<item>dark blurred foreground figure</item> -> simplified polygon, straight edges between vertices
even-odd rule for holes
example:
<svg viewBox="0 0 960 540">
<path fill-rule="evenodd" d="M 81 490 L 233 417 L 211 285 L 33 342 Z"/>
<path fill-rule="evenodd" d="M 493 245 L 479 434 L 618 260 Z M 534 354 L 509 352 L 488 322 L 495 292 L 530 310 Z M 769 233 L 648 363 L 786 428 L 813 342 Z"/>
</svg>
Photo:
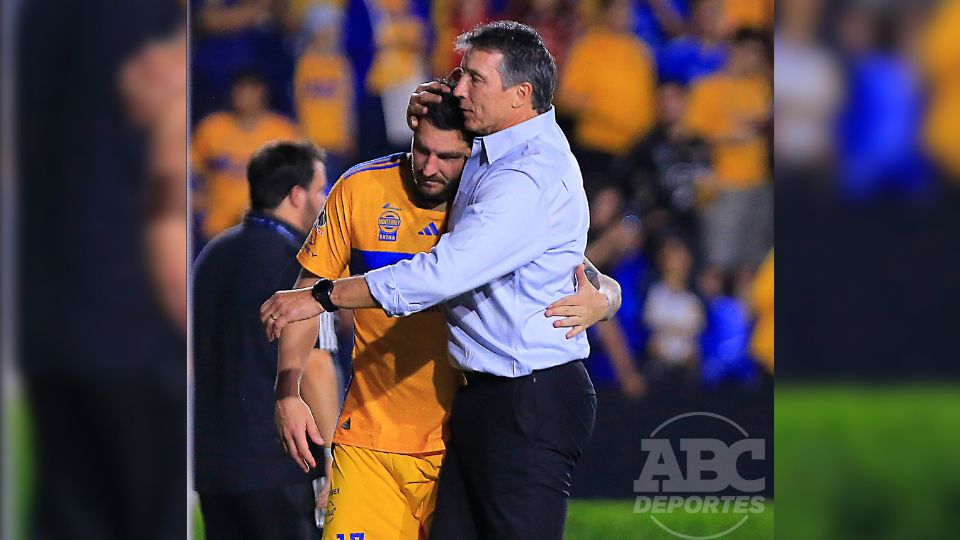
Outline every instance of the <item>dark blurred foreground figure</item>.
<svg viewBox="0 0 960 540">
<path fill-rule="evenodd" d="M 118 76 L 122 65 L 147 42 L 171 34 L 182 15 L 180 4 L 171 0 L 90 1 L 38 0 L 23 2 L 19 23 L 18 123 L 19 169 L 19 320 L 21 327 L 19 358 L 33 425 L 37 487 L 32 509 L 30 537 L 47 539 L 181 539 L 186 531 L 185 494 L 186 349 L 183 334 L 157 301 L 145 259 L 144 230 L 147 179 L 145 133 L 131 124 L 119 96 Z"/>
<path fill-rule="evenodd" d="M 309 143 L 278 142 L 266 145 L 255 153 L 248 166 L 251 210 L 240 224 L 215 237 L 197 257 L 193 287 L 193 329 L 195 397 L 194 423 L 195 475 L 208 539 L 293 540 L 320 539 L 320 530 L 316 527 L 313 480 L 324 473 L 321 467 L 306 473 L 286 456 L 274 425 L 274 384 L 277 377 L 278 344 L 268 342 L 260 326 L 259 307 L 275 290 L 295 283 L 300 269 L 296 256 L 325 200 L 326 177 L 320 153 Z M 329 353 L 313 348 L 300 386 L 324 440 L 332 438 L 338 411 L 335 371 Z M 332 313 L 321 321 L 333 335 Z M 319 506 L 326 508 L 326 493 L 321 489 Z M 336 343 L 323 343 L 325 350 L 335 350 Z"/>
</svg>

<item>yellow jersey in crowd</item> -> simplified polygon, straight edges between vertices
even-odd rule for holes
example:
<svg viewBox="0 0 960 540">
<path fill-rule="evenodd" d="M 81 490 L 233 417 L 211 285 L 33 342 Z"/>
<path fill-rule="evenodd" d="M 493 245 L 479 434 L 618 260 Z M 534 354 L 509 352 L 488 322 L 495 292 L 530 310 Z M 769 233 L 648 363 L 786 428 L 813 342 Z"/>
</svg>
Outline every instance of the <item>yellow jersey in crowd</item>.
<svg viewBox="0 0 960 540">
<path fill-rule="evenodd" d="M 698 80 L 691 88 L 685 120 L 687 127 L 693 132 L 713 144 L 713 163 L 715 175 L 721 186 L 726 188 L 743 189 L 754 187 L 763 183 L 769 176 L 767 140 L 756 127 L 768 121 L 771 109 L 771 83 L 764 77 L 740 78 L 724 73 L 719 73 Z M 751 134 L 744 137 L 744 131 Z"/>
<path fill-rule="evenodd" d="M 193 135 L 191 153 L 192 168 L 200 174 L 198 191 L 195 195 L 195 207 L 203 216 L 201 228 L 204 235 L 208 239 L 240 222 L 249 205 L 249 187 L 246 178 L 246 168 L 251 155 L 265 143 L 272 140 L 292 140 L 300 138 L 294 123 L 279 114 L 267 113 L 250 129 L 244 129 L 233 113 L 219 112 L 210 115 L 200 122 Z"/>
<path fill-rule="evenodd" d="M 655 121 L 656 101 L 655 91 L 656 73 L 654 61 L 648 48 L 633 34 L 611 32 L 600 27 L 594 27 L 572 46 L 568 54 L 558 93 L 561 114 L 569 113 L 564 108 L 570 109 L 576 116 L 575 138 L 582 147 L 612 154 L 624 154 L 649 130 Z"/>
<path fill-rule="evenodd" d="M 774 252 L 771 251 L 761 266 L 756 276 L 752 292 L 752 303 L 757 318 L 751 339 L 751 351 L 755 358 L 759 360 L 770 373 L 774 373 Z"/>
<path fill-rule="evenodd" d="M 344 153 L 352 146 L 353 79 L 349 60 L 341 54 L 306 51 L 298 61 L 294 78 L 295 98 L 298 118 L 304 133 L 313 144 L 332 153 Z"/>
<path fill-rule="evenodd" d="M 334 439 L 335 443 L 401 454 L 437 452 L 444 449 L 443 427 L 456 390 L 462 383 L 462 375 L 452 367 L 447 357 L 447 332 L 444 316 L 436 308 L 403 318 L 390 318 L 380 308 L 354 309 L 355 335 L 353 355 L 353 375 L 343 406 Z M 395 154 L 356 166 L 345 173 L 331 190 L 324 209 L 298 255 L 298 260 L 304 268 L 319 276 L 331 279 L 357 274 L 392 264 L 433 248 L 445 230 L 446 212 L 419 208 L 409 199 L 410 163 L 406 154 Z"/>
</svg>

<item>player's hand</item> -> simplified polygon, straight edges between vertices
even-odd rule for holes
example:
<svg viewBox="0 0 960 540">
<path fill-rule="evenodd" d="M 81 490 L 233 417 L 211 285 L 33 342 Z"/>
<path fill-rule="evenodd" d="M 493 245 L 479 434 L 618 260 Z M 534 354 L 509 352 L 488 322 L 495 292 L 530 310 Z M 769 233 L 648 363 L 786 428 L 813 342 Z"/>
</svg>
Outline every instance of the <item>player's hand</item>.
<svg viewBox="0 0 960 540">
<path fill-rule="evenodd" d="M 431 103 L 439 103 L 441 100 L 441 94 L 451 92 L 463 71 L 459 68 L 455 68 L 448 77 L 446 83 L 438 81 L 434 81 L 421 83 L 410 97 L 407 110 L 408 120 L 408 124 L 411 129 L 416 129 L 419 123 L 419 117 L 423 116 L 427 114 L 427 105 Z"/>
<path fill-rule="evenodd" d="M 287 324 L 316 317 L 325 311 L 313 297 L 311 288 L 298 289 L 276 292 L 265 302 L 260 307 L 260 318 L 265 330 L 268 341 L 272 341 L 280 337 L 282 330 Z"/>
<path fill-rule="evenodd" d="M 278 399 L 275 406 L 275 420 L 278 432 L 285 450 L 294 460 L 300 468 L 306 472 L 318 466 L 309 447 L 307 437 L 317 445 L 322 446 L 324 442 L 308 405 L 298 396 L 291 396 Z"/>
<path fill-rule="evenodd" d="M 603 319 L 610 307 L 610 301 L 608 297 L 597 289 L 588 279 L 585 272 L 585 267 L 582 263 L 576 270 L 578 289 L 575 294 L 565 297 L 551 304 L 545 311 L 545 317 L 565 317 L 553 322 L 554 327 L 571 327 L 566 336 L 567 340 L 572 338 Z"/>
</svg>

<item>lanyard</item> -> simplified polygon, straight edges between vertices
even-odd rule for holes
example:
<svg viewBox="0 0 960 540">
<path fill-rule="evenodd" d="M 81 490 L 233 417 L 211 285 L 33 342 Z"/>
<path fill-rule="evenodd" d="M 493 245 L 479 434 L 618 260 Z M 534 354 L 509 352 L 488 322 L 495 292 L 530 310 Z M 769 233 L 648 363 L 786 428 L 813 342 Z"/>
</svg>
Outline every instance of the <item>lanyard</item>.
<svg viewBox="0 0 960 540">
<path fill-rule="evenodd" d="M 272 219 L 253 215 L 249 215 L 245 217 L 245 223 L 249 225 L 269 229 L 275 231 L 289 241 L 291 245 L 298 248 L 301 246 L 302 242 L 281 223 Z"/>
</svg>

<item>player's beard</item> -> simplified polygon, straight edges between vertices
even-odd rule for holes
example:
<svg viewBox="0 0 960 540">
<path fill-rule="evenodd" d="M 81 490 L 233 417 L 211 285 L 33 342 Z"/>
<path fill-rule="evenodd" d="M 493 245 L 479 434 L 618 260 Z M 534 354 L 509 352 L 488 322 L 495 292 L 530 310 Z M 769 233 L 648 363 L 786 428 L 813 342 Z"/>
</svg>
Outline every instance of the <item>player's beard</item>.
<svg viewBox="0 0 960 540">
<path fill-rule="evenodd" d="M 451 192 L 451 182 L 447 181 L 438 193 L 428 193 L 423 188 L 424 184 L 424 180 L 421 174 L 418 173 L 415 168 L 411 168 L 413 179 L 418 195 L 427 203 L 438 205 L 447 201 Z M 441 179 L 438 183 L 443 183 Z"/>
</svg>

